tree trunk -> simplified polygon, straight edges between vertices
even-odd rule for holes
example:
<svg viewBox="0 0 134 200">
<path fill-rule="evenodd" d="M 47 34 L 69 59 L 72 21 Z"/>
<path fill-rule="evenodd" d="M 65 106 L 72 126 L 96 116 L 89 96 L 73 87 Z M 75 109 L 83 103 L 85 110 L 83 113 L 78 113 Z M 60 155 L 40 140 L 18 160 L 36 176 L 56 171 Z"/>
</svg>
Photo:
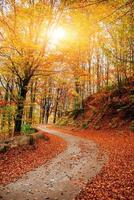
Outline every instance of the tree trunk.
<svg viewBox="0 0 134 200">
<path fill-rule="evenodd" d="M 48 124 L 49 112 L 49 106 L 46 110 L 45 108 L 45 124 Z"/>
<path fill-rule="evenodd" d="M 98 68 L 96 68 L 97 82 L 97 92 L 101 91 L 100 90 L 100 63 L 99 52 L 97 50 L 97 56 L 96 54 L 97 58 L 97 66 L 96 67 Z"/>
<path fill-rule="evenodd" d="M 20 89 L 20 94 L 19 99 L 17 105 L 16 114 L 15 121 L 14 134 L 16 135 L 20 133 L 21 131 L 22 120 L 23 116 L 24 106 L 25 100 L 26 98 L 27 88 L 22 86 Z"/>
<path fill-rule="evenodd" d="M 5 104 L 2 111 L 4 111 L 2 113 L 2 117 L 1 128 L 2 130 L 5 126 L 6 116 L 6 107 L 8 102 L 9 96 L 9 83 L 7 83 L 6 86 L 6 90 L 4 98 L 4 102 Z"/>
<path fill-rule="evenodd" d="M 54 113 L 54 117 L 53 121 L 54 125 L 56 122 L 56 118 L 58 107 L 58 101 L 56 101 L 55 109 Z"/>
<path fill-rule="evenodd" d="M 59 98 L 59 94 L 60 90 L 58 87 L 57 92 L 57 96 L 55 102 L 56 100 L 55 105 L 54 116 L 53 121 L 54 125 L 56 123 L 56 119 L 58 107 L 58 105 L 59 101 L 58 103 Z"/>
<path fill-rule="evenodd" d="M 29 121 L 32 125 L 32 121 L 34 108 L 35 99 L 37 86 L 37 80 L 34 85 L 34 87 L 32 82 L 31 87 L 31 93 L 30 97 L 31 101 L 29 112 Z"/>
</svg>

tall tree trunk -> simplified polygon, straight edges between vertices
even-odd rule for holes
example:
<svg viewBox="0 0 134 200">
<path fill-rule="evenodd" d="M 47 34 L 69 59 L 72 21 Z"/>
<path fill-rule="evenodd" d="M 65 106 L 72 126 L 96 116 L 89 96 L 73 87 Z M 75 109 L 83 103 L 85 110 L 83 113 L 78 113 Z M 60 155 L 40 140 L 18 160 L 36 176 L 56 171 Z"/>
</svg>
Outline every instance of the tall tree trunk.
<svg viewBox="0 0 134 200">
<path fill-rule="evenodd" d="M 106 75 L 106 86 L 110 85 L 109 84 L 109 61 L 107 59 L 106 68 L 106 73 L 105 71 Z"/>
<path fill-rule="evenodd" d="M 55 124 L 56 123 L 56 119 L 58 107 L 59 94 L 60 90 L 58 87 L 57 92 L 57 96 L 55 102 L 55 107 L 54 114 L 53 123 Z"/>
<path fill-rule="evenodd" d="M 34 105 L 33 104 L 35 103 L 36 89 L 37 89 L 37 81 L 35 83 L 33 87 L 33 83 L 31 84 L 31 96 L 30 96 L 30 99 L 31 99 L 30 109 L 29 109 L 29 121 L 32 125 L 33 111 L 34 111 Z M 34 88 L 33 88 L 34 87 Z"/>
<path fill-rule="evenodd" d="M 46 110 L 45 108 L 45 124 L 48 124 L 49 112 L 49 106 Z"/>
<path fill-rule="evenodd" d="M 20 133 L 21 132 L 21 128 L 23 115 L 24 108 L 25 98 L 26 100 L 27 87 L 22 86 L 20 89 L 20 94 L 17 105 L 15 120 L 14 134 L 16 135 Z"/>
<path fill-rule="evenodd" d="M 88 85 L 88 89 L 87 87 L 88 91 L 88 95 L 91 95 L 91 58 L 89 58 L 88 61 L 88 70 L 89 76 Z"/>
<path fill-rule="evenodd" d="M 58 107 L 58 101 L 56 101 L 54 113 L 54 117 L 53 121 L 54 125 L 56 122 L 56 118 Z"/>
<path fill-rule="evenodd" d="M 97 49 L 97 56 L 96 54 L 97 61 L 96 66 L 97 64 L 96 68 L 97 66 L 96 70 L 97 80 L 97 92 L 101 91 L 100 90 L 100 62 L 99 53 Z"/>
<path fill-rule="evenodd" d="M 2 117 L 1 128 L 2 130 L 5 126 L 6 114 L 6 107 L 8 102 L 9 96 L 9 83 L 7 83 L 6 86 L 6 90 L 4 98 L 4 102 L 5 104 L 3 108 Z"/>
</svg>

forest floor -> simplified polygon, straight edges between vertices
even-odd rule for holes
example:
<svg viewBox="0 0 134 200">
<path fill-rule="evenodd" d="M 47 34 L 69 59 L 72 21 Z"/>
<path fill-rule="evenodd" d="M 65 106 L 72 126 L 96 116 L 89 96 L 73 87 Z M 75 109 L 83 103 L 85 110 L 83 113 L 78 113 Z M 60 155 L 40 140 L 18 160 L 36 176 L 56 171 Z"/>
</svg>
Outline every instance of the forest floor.
<svg viewBox="0 0 134 200">
<path fill-rule="evenodd" d="M 8 184 L 4 186 L 0 186 L 0 191 L 1 199 L 6 200 L 43 200 L 47 199 L 52 200 L 73 200 L 76 196 L 91 178 L 98 174 L 102 167 L 108 160 L 108 155 L 102 153 L 100 157 L 100 152 L 98 146 L 95 142 L 76 136 L 68 134 L 64 134 L 59 131 L 54 131 L 46 128 L 42 126 L 40 129 L 52 135 L 52 138 L 57 136 L 64 140 L 67 144 L 67 148 L 63 152 L 59 154 L 44 165 L 38 167 L 22 176 L 22 178 L 12 183 Z M 16 167 L 16 166 L 13 167 L 17 170 Z M 31 157 L 34 159 L 34 156 Z M 32 159 L 30 162 L 32 163 Z M 37 156 L 37 154 L 34 155 Z"/>
<path fill-rule="evenodd" d="M 71 128 L 60 128 L 52 126 L 48 126 L 48 128 L 56 131 L 52 131 L 45 129 L 46 132 L 50 132 L 49 136 L 53 144 L 54 140 L 54 148 L 50 147 L 51 150 L 49 151 L 49 145 L 46 146 L 45 150 L 41 147 L 42 151 L 46 151 L 45 157 L 41 157 L 39 149 L 38 154 L 31 152 L 34 150 L 27 151 L 23 151 L 23 157 L 27 156 L 23 163 L 19 158 L 21 154 L 15 153 L 15 159 L 11 158 L 10 157 L 11 152 L 9 152 L 9 160 L 1 161 L 3 166 L 3 170 L 2 177 L 7 177 L 2 179 L 1 183 L 8 183 L 17 179 L 22 176 L 22 174 L 37 167 L 34 171 L 29 172 L 20 179 L 14 183 L 11 183 L 4 187 L 0 187 L 1 199 L 5 200 L 7 199 L 14 200 L 18 200 L 17 194 L 21 199 L 38 200 L 46 199 L 51 200 L 70 200 L 74 198 L 78 200 L 134 200 L 134 178 L 133 180 L 134 173 L 134 134 L 125 129 L 121 130 L 86 130 L 78 130 Z M 42 160 L 48 158 L 49 158 L 48 166 L 44 165 L 38 167 L 42 162 L 37 162 L 36 160 L 40 159 L 40 155 Z M 25 170 L 22 170 L 24 164 L 26 166 Z M 12 178 L 12 174 L 16 174 L 16 176 Z M 15 163 L 12 169 L 12 163 Z M 39 128 L 44 128 L 43 126 Z M 59 155 L 58 153 L 62 151 Z M 52 157 L 56 158 L 51 159 Z M 32 167 L 28 167 L 32 165 Z"/>
<path fill-rule="evenodd" d="M 74 135 L 91 140 L 95 142 L 100 146 L 101 152 L 107 152 L 109 156 L 109 159 L 105 166 L 102 169 L 99 174 L 90 181 L 86 185 L 76 198 L 76 200 L 92 200 L 90 199 L 97 200 L 134 200 L 134 133 L 127 129 L 119 130 L 112 129 L 106 130 L 97 130 L 99 131 L 93 130 L 77 130 L 70 127 L 66 128 L 61 128 L 51 126 L 51 128 L 54 128 L 68 134 Z"/>
<path fill-rule="evenodd" d="M 65 141 L 62 139 L 56 136 L 45 133 L 45 137 L 49 139 L 47 141 L 45 140 L 39 139 L 36 144 L 36 147 L 31 145 L 26 145 L 14 148 L 13 148 L 5 153 L 0 153 L 0 185 L 4 185 L 13 182 L 22 177 L 22 175 L 29 171 L 30 171 L 39 166 L 45 163 L 60 153 L 65 149 L 67 145 Z M 41 133 L 41 132 L 42 131 L 38 132 Z"/>
</svg>

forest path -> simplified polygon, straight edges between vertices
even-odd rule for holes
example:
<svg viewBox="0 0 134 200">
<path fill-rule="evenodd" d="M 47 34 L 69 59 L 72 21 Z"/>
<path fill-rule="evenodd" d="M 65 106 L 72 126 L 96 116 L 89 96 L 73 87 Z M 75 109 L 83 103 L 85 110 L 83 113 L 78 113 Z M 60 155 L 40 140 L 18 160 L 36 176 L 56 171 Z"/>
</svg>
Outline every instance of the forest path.
<svg viewBox="0 0 134 200">
<path fill-rule="evenodd" d="M 101 169 L 104 164 L 107 161 L 108 157 L 105 153 L 100 159 L 98 159 L 99 153 L 99 149 L 97 144 L 92 141 L 75 136 L 59 132 L 60 131 L 51 130 L 42 126 L 40 129 L 50 134 L 53 134 L 64 139 L 67 143 L 67 149 L 48 162 L 47 164 L 40 166 L 34 170 L 27 173 L 20 179 L 13 183 L 11 183 L 4 187 L 0 185 L 0 199 L 3 200 L 71 200 L 75 198 L 75 197 L 91 178 L 93 178 Z"/>
</svg>

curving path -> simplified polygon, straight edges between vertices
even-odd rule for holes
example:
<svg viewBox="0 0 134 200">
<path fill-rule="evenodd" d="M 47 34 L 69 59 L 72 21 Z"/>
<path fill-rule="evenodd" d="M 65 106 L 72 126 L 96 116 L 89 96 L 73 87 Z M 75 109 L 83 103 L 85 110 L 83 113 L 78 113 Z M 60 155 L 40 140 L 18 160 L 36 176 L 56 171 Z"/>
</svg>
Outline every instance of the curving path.
<svg viewBox="0 0 134 200">
<path fill-rule="evenodd" d="M 4 187 L 0 185 L 0 199 L 3 200 L 71 200 L 75 198 L 75 197 L 91 178 L 95 176 L 99 172 L 106 161 L 107 161 L 108 157 L 106 154 L 102 156 L 101 160 L 97 158 L 99 151 L 98 145 L 91 141 L 75 136 L 48 129 L 49 128 L 39 128 L 42 130 L 47 132 L 58 136 L 64 139 L 68 144 L 68 146 L 66 150 L 58 155 L 48 163 L 37 168 L 33 171 L 31 171 L 26 174 L 20 179 L 15 182 L 16 183 L 11 183 Z"/>
</svg>

